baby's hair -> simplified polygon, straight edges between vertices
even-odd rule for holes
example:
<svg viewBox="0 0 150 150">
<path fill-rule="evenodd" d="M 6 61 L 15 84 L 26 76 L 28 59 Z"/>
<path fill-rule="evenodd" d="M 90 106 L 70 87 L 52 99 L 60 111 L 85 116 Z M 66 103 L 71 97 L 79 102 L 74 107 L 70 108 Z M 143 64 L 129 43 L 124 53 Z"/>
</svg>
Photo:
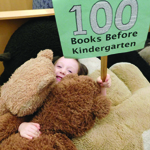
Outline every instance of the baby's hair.
<svg viewBox="0 0 150 150">
<path fill-rule="evenodd" d="M 79 66 L 78 75 L 87 75 L 88 74 L 88 70 L 86 66 L 84 64 L 80 63 L 78 59 L 75 59 L 78 63 Z"/>
<path fill-rule="evenodd" d="M 78 74 L 79 75 L 88 75 L 88 70 L 86 66 L 84 64 L 80 63 L 78 59 L 74 59 L 77 61 L 79 67 Z M 60 57 L 59 56 L 55 56 L 55 58 L 53 60 L 54 66 Z"/>
</svg>

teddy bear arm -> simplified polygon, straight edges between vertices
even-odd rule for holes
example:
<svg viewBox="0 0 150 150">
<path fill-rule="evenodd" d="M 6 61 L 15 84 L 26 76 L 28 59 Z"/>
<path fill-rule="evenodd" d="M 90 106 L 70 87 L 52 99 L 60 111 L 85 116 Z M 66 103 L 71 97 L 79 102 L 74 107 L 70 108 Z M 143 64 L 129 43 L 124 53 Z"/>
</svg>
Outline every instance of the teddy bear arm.
<svg viewBox="0 0 150 150">
<path fill-rule="evenodd" d="M 54 133 L 55 141 L 54 139 L 54 144 L 53 145 L 55 146 L 52 146 L 56 148 L 56 150 L 62 149 L 63 150 L 63 149 L 68 150 L 77 150 L 76 146 L 74 144 L 65 134 L 57 133 L 55 135 Z"/>
<path fill-rule="evenodd" d="M 111 104 L 110 100 L 105 96 L 99 95 L 98 95 L 95 100 L 93 105 L 92 110 L 94 114 L 94 115 L 100 119 L 104 118 L 108 113 L 109 115 Z"/>
<path fill-rule="evenodd" d="M 18 132 L 18 128 L 21 123 L 25 121 L 26 121 L 26 117 L 24 117 L 20 118 L 15 116 L 10 113 L 7 113 L 1 116 L 0 117 L 0 141 L 1 141 L 6 138 L 10 136 L 11 134 L 16 132 L 17 130 Z"/>
</svg>

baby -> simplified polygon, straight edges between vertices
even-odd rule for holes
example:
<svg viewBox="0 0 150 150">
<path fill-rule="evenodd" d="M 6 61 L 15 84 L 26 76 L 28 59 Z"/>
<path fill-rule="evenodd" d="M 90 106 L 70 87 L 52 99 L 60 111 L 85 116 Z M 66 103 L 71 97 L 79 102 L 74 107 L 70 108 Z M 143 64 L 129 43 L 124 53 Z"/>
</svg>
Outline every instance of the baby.
<svg viewBox="0 0 150 150">
<path fill-rule="evenodd" d="M 60 82 L 62 78 L 63 78 L 67 75 L 72 73 L 80 75 L 87 75 L 88 73 L 88 71 L 85 65 L 81 64 L 77 59 L 72 59 L 61 57 L 54 63 L 55 69 L 56 79 L 56 83 Z M 18 132 L 19 130 L 21 136 L 26 138 L 28 139 L 32 139 L 36 137 L 40 136 L 41 132 L 40 131 L 40 124 L 31 122 L 24 122 L 22 123 L 21 123 L 18 129 Z M 100 75 L 97 79 L 97 83 L 99 83 L 100 84 L 101 92 L 102 95 L 106 95 L 106 88 L 109 88 L 111 85 L 111 79 L 109 74 L 107 74 L 105 81 L 106 82 L 102 82 Z"/>
</svg>

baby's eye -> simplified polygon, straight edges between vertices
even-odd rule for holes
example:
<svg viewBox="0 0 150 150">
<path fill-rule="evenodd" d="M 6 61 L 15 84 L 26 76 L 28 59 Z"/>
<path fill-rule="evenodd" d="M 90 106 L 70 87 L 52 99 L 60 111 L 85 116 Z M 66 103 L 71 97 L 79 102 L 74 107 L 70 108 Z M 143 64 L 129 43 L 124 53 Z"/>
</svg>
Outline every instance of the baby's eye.
<svg viewBox="0 0 150 150">
<path fill-rule="evenodd" d="M 72 73 L 72 71 L 70 70 L 67 71 L 70 73 Z"/>
<path fill-rule="evenodd" d="M 59 68 L 63 68 L 62 67 L 58 65 L 57 67 Z"/>
</svg>

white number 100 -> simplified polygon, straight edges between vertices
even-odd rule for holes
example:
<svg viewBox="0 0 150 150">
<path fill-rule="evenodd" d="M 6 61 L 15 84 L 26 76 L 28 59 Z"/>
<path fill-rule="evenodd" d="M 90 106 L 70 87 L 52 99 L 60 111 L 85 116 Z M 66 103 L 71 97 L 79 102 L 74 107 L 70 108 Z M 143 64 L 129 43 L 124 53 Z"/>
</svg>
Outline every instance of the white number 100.
<svg viewBox="0 0 150 150">
<path fill-rule="evenodd" d="M 111 6 L 107 1 L 102 1 L 94 4 L 91 10 L 90 17 L 90 22 L 92 30 L 97 34 L 103 34 L 107 32 L 110 28 L 112 24 L 113 18 L 113 14 Z M 138 4 L 136 0 L 123 0 L 119 5 L 116 12 L 115 20 L 115 24 L 118 29 L 123 31 L 124 30 L 128 30 L 133 27 L 136 21 L 138 12 Z M 87 34 L 87 30 L 83 30 L 82 22 L 81 5 L 76 5 L 72 7 L 69 12 L 75 12 L 76 16 L 77 31 L 74 31 L 74 35 L 83 35 Z M 105 26 L 101 27 L 98 25 L 97 20 L 97 14 L 99 9 L 104 9 L 106 16 L 106 21 Z M 127 24 L 123 24 L 122 17 L 123 11 L 127 5 L 131 7 L 131 14 L 129 22 Z"/>
</svg>

